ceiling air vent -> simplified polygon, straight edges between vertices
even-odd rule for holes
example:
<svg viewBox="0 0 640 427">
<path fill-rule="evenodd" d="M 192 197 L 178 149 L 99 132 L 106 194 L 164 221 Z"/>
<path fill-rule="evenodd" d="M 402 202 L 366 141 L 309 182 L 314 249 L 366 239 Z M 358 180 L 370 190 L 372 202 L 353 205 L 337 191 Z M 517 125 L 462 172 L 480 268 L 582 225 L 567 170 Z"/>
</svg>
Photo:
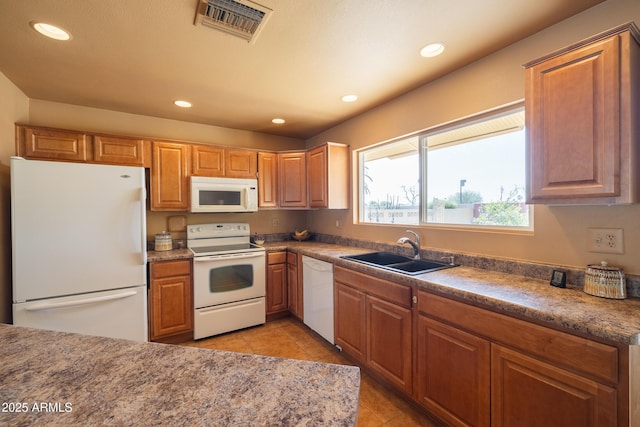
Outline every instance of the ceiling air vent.
<svg viewBox="0 0 640 427">
<path fill-rule="evenodd" d="M 201 24 L 233 35 L 241 38 L 252 44 L 265 24 L 273 10 L 248 0 L 237 1 L 235 0 L 200 0 L 196 15 L 195 24 Z"/>
</svg>

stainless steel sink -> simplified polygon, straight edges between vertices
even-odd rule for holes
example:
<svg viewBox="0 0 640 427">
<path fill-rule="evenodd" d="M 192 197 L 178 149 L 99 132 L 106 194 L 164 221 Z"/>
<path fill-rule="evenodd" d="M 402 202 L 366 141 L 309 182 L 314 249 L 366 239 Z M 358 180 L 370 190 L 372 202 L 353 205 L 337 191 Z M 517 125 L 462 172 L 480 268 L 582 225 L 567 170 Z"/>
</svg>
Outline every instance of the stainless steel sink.
<svg viewBox="0 0 640 427">
<path fill-rule="evenodd" d="M 439 270 L 458 266 L 454 264 L 449 264 L 437 261 L 420 259 L 414 259 L 404 256 L 387 252 L 374 252 L 364 254 L 343 256 L 342 258 L 381 268 L 388 270 L 411 275 L 416 275 Z"/>
</svg>

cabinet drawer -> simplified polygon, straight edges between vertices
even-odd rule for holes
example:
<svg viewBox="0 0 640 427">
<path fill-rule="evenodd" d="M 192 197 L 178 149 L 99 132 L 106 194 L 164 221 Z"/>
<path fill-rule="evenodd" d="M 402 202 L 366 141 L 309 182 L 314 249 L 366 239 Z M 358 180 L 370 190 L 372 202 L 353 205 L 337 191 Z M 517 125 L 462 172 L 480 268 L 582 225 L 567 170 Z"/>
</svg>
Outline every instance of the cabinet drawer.
<svg viewBox="0 0 640 427">
<path fill-rule="evenodd" d="M 150 273 L 151 279 L 156 279 L 166 277 L 178 276 L 191 274 L 191 260 L 174 260 L 172 261 L 166 261 L 154 262 L 150 264 Z"/>
<path fill-rule="evenodd" d="M 593 376 L 610 384 L 618 384 L 618 352 L 617 348 L 500 314 L 418 290 L 418 307 L 421 313 L 439 319 L 497 342 L 523 350 L 532 355 L 537 356 L 569 369 Z"/>
<path fill-rule="evenodd" d="M 411 301 L 412 291 L 411 287 L 395 283 L 341 267 L 335 265 L 334 270 L 334 280 L 346 284 L 362 291 L 370 295 L 376 296 L 407 308 L 411 308 Z"/>
<path fill-rule="evenodd" d="M 282 251 L 284 252 L 271 252 L 267 253 L 267 264 L 271 265 L 272 264 L 282 264 L 286 262 L 287 260 L 287 252 Z"/>
</svg>

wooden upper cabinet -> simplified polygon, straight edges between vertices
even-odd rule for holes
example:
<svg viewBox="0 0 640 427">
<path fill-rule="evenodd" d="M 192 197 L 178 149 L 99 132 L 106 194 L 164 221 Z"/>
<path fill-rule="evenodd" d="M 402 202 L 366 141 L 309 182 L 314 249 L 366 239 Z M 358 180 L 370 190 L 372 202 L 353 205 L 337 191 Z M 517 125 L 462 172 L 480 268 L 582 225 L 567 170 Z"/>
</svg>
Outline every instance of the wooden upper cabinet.
<svg viewBox="0 0 640 427">
<path fill-rule="evenodd" d="M 288 308 L 287 277 L 287 251 L 280 252 L 267 252 L 266 295 L 266 315 L 285 312 L 289 309 Z"/>
<path fill-rule="evenodd" d="M 144 140 L 121 137 L 96 135 L 93 139 L 93 153 L 95 162 L 123 165 L 140 166 L 145 166 L 145 147 Z"/>
<path fill-rule="evenodd" d="M 188 174 L 189 168 L 189 144 L 153 141 L 153 163 L 151 169 L 151 210 L 188 211 L 189 203 Z"/>
<path fill-rule="evenodd" d="M 191 163 L 192 165 L 192 175 L 218 177 L 225 175 L 224 148 L 214 146 L 193 144 L 191 147 L 192 159 Z"/>
<path fill-rule="evenodd" d="M 90 137 L 86 133 L 54 129 L 16 126 L 16 155 L 23 156 L 28 159 L 70 161 L 87 162 L 89 154 L 88 148 Z"/>
<path fill-rule="evenodd" d="M 191 156 L 192 167 L 191 174 L 198 176 L 222 177 L 241 178 L 256 178 L 257 168 L 257 152 L 239 148 L 228 148 L 215 146 L 195 144 L 191 144 L 192 155 Z"/>
<path fill-rule="evenodd" d="M 313 208 L 346 209 L 349 207 L 349 148 L 347 145 L 334 143 L 327 143 L 308 151 L 308 186 L 309 206 Z"/>
<path fill-rule="evenodd" d="M 633 81 L 640 71 L 640 34 L 634 24 L 630 24 L 611 30 L 568 48 L 527 64 L 525 74 L 526 87 L 525 98 L 528 163 L 527 195 L 529 203 L 613 204 L 618 203 L 631 203 L 639 200 L 638 162 L 634 147 L 638 133 L 637 104 L 640 99 L 640 88 Z"/>
<path fill-rule="evenodd" d="M 255 179 L 257 172 L 257 152 L 243 149 L 224 148 L 225 164 L 225 176 L 235 178 L 248 178 Z"/>
<path fill-rule="evenodd" d="M 278 208 L 278 157 L 277 153 L 269 152 L 259 152 L 257 156 L 258 160 L 258 204 L 259 208 Z"/>
<path fill-rule="evenodd" d="M 279 202 L 280 207 L 285 207 L 304 208 L 308 207 L 307 186 L 307 177 L 306 152 L 286 152 L 278 154 L 279 186 Z"/>
</svg>

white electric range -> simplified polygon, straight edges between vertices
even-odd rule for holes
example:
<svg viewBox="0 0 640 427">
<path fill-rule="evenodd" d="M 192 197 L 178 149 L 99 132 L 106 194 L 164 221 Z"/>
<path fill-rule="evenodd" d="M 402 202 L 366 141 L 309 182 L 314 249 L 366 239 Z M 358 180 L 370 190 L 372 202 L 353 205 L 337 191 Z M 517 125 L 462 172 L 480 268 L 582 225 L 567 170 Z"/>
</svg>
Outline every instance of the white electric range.
<svg viewBox="0 0 640 427">
<path fill-rule="evenodd" d="M 264 248 L 250 242 L 250 226 L 245 223 L 216 223 L 212 224 L 196 224 L 187 226 L 187 246 L 193 253 L 193 279 L 195 316 L 194 317 L 194 340 L 265 323 L 266 266 L 265 261 L 266 253 Z"/>
</svg>

